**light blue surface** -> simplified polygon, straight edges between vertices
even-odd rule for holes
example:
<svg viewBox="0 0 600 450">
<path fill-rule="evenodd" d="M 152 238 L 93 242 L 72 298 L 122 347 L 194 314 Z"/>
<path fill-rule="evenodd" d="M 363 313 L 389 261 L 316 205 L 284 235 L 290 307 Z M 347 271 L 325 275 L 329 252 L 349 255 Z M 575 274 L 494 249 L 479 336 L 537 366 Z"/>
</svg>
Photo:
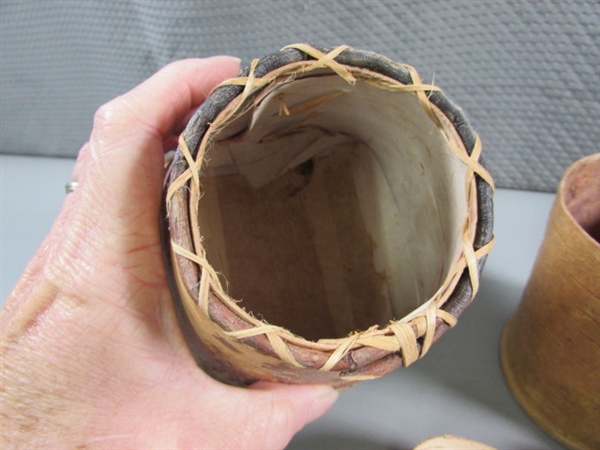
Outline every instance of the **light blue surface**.
<svg viewBox="0 0 600 450">
<path fill-rule="evenodd" d="M 27 264 L 48 232 L 61 207 L 65 194 L 65 183 L 70 180 L 70 174 L 74 164 L 74 159 L 67 159 L 36 157 L 24 157 L 0 155 L 0 290 L 2 303 L 9 293 Z"/>
<path fill-rule="evenodd" d="M 325 417 L 302 430 L 290 444 L 289 449 L 397 449 L 412 448 L 422 440 L 436 435 L 451 434 L 479 441 L 500 449 L 562 449 L 530 421 L 513 399 L 504 381 L 498 359 L 499 340 L 504 323 L 516 309 L 542 239 L 548 215 L 554 196 L 550 194 L 507 190 L 499 190 L 495 196 L 496 246 L 489 258 L 477 298 L 460 319 L 456 327 L 434 345 L 426 357 L 407 369 L 401 369 L 381 379 L 360 384 L 342 393 L 338 403 Z M 1 291 L 3 300 L 50 228 L 64 198 L 64 185 L 69 179 L 74 160 L 62 159 L 0 156 L 1 193 L 0 204 Z"/>
</svg>

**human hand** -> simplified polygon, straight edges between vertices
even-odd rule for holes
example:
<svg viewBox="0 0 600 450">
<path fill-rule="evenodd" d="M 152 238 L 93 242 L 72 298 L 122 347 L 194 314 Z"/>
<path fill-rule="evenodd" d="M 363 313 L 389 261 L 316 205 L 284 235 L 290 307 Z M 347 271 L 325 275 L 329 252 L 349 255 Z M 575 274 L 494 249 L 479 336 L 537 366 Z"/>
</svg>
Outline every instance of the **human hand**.
<svg viewBox="0 0 600 450">
<path fill-rule="evenodd" d="M 67 198 L 50 232 L 28 266 L 1 311 L 1 448 L 283 448 L 297 430 L 329 409 L 337 396 L 329 386 L 294 386 L 261 382 L 248 389 L 226 386 L 210 378 L 197 367 L 179 330 L 164 271 L 158 227 L 162 190 L 164 154 L 183 127 L 186 117 L 201 104 L 214 85 L 238 72 L 238 62 L 229 56 L 173 63 L 130 92 L 99 108 L 89 142 L 81 150 L 72 175 L 78 186 Z"/>
</svg>

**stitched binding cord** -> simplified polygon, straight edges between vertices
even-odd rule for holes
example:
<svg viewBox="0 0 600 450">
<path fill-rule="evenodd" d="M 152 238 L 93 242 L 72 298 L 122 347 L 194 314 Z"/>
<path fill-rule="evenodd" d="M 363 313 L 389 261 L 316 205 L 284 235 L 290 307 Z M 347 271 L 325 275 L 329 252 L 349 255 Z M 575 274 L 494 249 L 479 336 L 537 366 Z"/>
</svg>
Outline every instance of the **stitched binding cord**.
<svg viewBox="0 0 600 450">
<path fill-rule="evenodd" d="M 171 247 L 173 253 L 191 261 L 199 268 L 200 278 L 197 301 L 183 296 L 183 301 L 195 302 L 186 308 L 197 308 L 209 318 L 209 301 L 220 301 L 249 325 L 247 329 L 225 332 L 229 338 L 238 341 L 262 335 L 266 336 L 274 354 L 289 365 L 300 368 L 304 367 L 294 356 L 288 345 L 302 345 L 328 353 L 329 357 L 319 371 L 334 371 L 337 364 L 352 351 L 362 347 L 370 347 L 391 352 L 400 352 L 405 367 L 424 356 L 432 345 L 438 318 L 452 328 L 458 320 L 442 308 L 451 295 L 463 273 L 467 269 L 472 289 L 471 300 L 479 288 L 478 261 L 492 250 L 494 239 L 476 250 L 473 245 L 477 220 L 477 204 L 476 175 L 493 188 L 492 176 L 479 162 L 481 151 L 481 141 L 476 137 L 474 146 L 469 155 L 457 142 L 456 132 L 448 120 L 430 101 L 431 92 L 441 92 L 438 87 L 423 83 L 415 70 L 409 66 L 404 66 L 410 74 L 412 84 L 404 84 L 379 74 L 343 65 L 335 59 L 349 48 L 343 45 L 325 53 L 306 44 L 298 44 L 289 47 L 303 52 L 312 58 L 276 69 L 263 77 L 255 77 L 258 60 L 252 62 L 247 76 L 230 79 L 218 86 L 215 90 L 228 85 L 243 85 L 243 90 L 226 116 L 218 123 L 214 122 L 203 138 L 195 158 L 182 135 L 179 141 L 179 147 L 188 167 L 169 187 L 166 198 L 169 203 L 176 192 L 182 189 L 190 189 L 190 215 L 197 214 L 197 204 L 201 196 L 200 171 L 204 162 L 207 145 L 216 133 L 233 117 L 240 114 L 240 109 L 251 107 L 252 94 L 278 80 L 286 80 L 317 70 L 329 69 L 350 84 L 356 83 L 359 78 L 391 91 L 411 93 L 417 97 L 424 110 L 442 132 L 449 146 L 457 158 L 465 164 L 467 172 L 465 190 L 468 208 L 468 213 L 462 231 L 462 253 L 436 294 L 427 302 L 405 318 L 392 321 L 384 328 L 373 327 L 338 339 L 322 339 L 316 342 L 307 341 L 283 328 L 260 320 L 248 313 L 227 295 L 216 272 L 207 259 L 201 241 L 200 231 L 194 230 L 194 249 L 187 249 L 172 240 Z M 354 375 L 350 374 L 342 375 L 345 380 L 358 381 L 375 377 L 368 375 Z M 290 111 L 284 103 L 280 108 L 280 115 L 290 115 Z"/>
</svg>

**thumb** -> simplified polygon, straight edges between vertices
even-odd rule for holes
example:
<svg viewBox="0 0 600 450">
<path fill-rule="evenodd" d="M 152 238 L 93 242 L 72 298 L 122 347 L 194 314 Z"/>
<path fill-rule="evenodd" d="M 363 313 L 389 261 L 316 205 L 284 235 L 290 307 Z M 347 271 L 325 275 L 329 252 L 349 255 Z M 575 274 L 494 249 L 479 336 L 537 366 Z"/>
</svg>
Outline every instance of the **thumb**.
<svg viewBox="0 0 600 450">
<path fill-rule="evenodd" d="M 327 412 L 334 404 L 338 397 L 338 392 L 328 385 L 292 385 L 264 382 L 258 382 L 246 391 L 250 397 L 246 405 L 254 405 L 246 412 L 249 425 L 248 430 L 252 431 L 252 436 L 245 436 L 249 439 L 245 442 L 239 442 L 241 448 L 245 448 L 249 443 L 253 443 L 256 447 L 266 449 L 283 448 L 288 444 L 292 437 L 308 423 L 317 419 Z"/>
</svg>

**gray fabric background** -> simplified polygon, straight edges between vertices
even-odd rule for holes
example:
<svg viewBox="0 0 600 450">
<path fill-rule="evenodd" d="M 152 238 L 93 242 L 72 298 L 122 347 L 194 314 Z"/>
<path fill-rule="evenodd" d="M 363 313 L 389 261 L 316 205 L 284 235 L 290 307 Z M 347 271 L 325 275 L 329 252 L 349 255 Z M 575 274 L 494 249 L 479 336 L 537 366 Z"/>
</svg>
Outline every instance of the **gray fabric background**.
<svg viewBox="0 0 600 450">
<path fill-rule="evenodd" d="M 600 14 L 598 1 L 427 1 L 411 2 L 374 0 L 348 1 L 281 0 L 277 1 L 84 1 L 16 1 L 0 0 L 0 151 L 4 153 L 62 156 L 74 156 L 89 134 L 94 112 L 101 104 L 135 86 L 171 60 L 228 53 L 243 58 L 245 63 L 298 41 L 329 45 L 345 44 L 381 53 L 414 66 L 426 81 L 437 84 L 464 109 L 483 140 L 485 156 L 499 187 L 552 191 L 566 167 L 578 158 L 597 151 L 600 138 L 599 47 Z"/>
</svg>

